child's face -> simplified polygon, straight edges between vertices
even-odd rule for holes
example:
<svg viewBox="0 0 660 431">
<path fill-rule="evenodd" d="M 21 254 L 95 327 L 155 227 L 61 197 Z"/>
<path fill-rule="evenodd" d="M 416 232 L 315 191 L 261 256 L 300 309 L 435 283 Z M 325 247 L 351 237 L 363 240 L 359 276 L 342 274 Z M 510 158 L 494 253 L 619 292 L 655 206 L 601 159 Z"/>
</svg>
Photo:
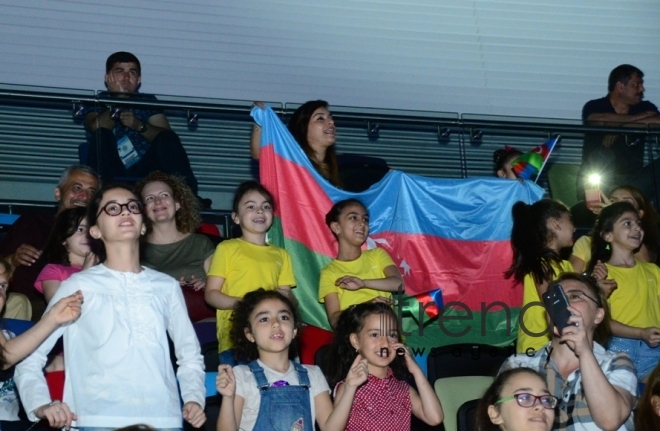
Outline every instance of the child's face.
<svg viewBox="0 0 660 431">
<path fill-rule="evenodd" d="M 100 239 L 106 244 L 110 242 L 133 241 L 138 240 L 140 236 L 145 233 L 146 227 L 143 222 L 143 213 L 135 214 L 129 211 L 127 205 L 133 203 L 139 203 L 138 199 L 131 191 L 121 188 L 106 190 L 99 207 L 99 214 L 96 221 L 96 225 L 90 227 L 90 233 L 95 239 Z M 110 203 L 121 205 L 120 213 L 115 216 L 109 215 L 104 209 Z"/>
<path fill-rule="evenodd" d="M 399 343 L 397 325 L 396 319 L 388 314 L 371 314 L 365 320 L 362 330 L 358 333 L 354 333 L 350 335 L 351 344 L 367 361 L 369 366 L 380 367 L 387 367 L 396 358 L 396 349 L 393 344 Z"/>
<path fill-rule="evenodd" d="M 338 221 L 331 224 L 331 228 L 340 241 L 345 241 L 356 246 L 361 246 L 366 240 L 369 234 L 369 216 L 365 208 L 361 204 L 354 203 L 345 207 L 340 214 Z"/>
<path fill-rule="evenodd" d="M 295 328 L 294 318 L 290 309 L 282 300 L 274 299 L 266 299 L 260 302 L 251 313 L 249 319 L 251 331 L 246 328 L 245 333 L 249 341 L 256 343 L 257 347 L 260 352 L 278 353 L 287 351 L 297 331 Z"/>
<path fill-rule="evenodd" d="M 556 237 L 558 245 L 563 248 L 566 247 L 571 247 L 573 244 L 573 236 L 575 229 L 569 213 L 563 213 L 559 219 L 550 219 L 550 228 Z"/>
<path fill-rule="evenodd" d="M 75 233 L 65 240 L 64 245 L 67 251 L 71 254 L 84 257 L 90 252 L 89 240 L 88 235 L 88 226 L 86 218 L 82 220 L 77 228 Z"/>
<path fill-rule="evenodd" d="M 523 407 L 519 405 L 515 398 L 502 402 L 496 406 L 492 405 L 488 407 L 488 413 L 492 422 L 497 425 L 503 430 L 510 431 L 549 431 L 552 427 L 555 414 L 554 409 L 549 409 L 545 408 L 541 405 L 540 400 L 535 400 L 534 406 L 528 407 Z M 517 394 L 527 393 L 535 396 L 550 395 L 550 393 L 545 382 L 539 377 L 530 373 L 520 373 L 510 378 L 502 389 L 501 395 L 501 399 Z"/>
<path fill-rule="evenodd" d="M 238 207 L 238 212 L 232 214 L 233 221 L 242 227 L 242 231 L 256 234 L 265 234 L 271 227 L 273 220 L 273 212 L 272 203 L 268 200 L 258 191 L 254 190 L 248 192 L 240 199 Z"/>
<path fill-rule="evenodd" d="M 639 217 L 635 212 L 626 212 L 614 223 L 612 231 L 605 234 L 603 238 L 614 246 L 621 247 L 628 250 L 636 250 L 641 246 L 644 235 Z"/>
<path fill-rule="evenodd" d="M 514 180 L 517 179 L 517 176 L 513 170 L 513 161 L 521 154 L 514 154 L 509 156 L 503 165 L 502 169 L 498 170 L 497 174 L 499 178 L 512 179 Z"/>
</svg>

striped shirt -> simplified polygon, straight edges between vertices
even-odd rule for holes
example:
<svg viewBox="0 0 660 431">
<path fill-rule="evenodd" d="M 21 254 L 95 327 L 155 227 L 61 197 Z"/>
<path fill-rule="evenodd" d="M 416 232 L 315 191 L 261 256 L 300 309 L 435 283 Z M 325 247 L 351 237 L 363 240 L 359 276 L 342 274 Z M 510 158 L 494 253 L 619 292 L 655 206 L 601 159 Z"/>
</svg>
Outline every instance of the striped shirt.
<svg viewBox="0 0 660 431">
<path fill-rule="evenodd" d="M 548 343 L 544 348 L 537 351 L 531 356 L 519 353 L 508 358 L 501 367 L 500 372 L 512 368 L 527 367 L 538 371 L 541 375 L 545 376 L 550 392 L 559 399 L 553 430 L 582 431 L 596 431 L 600 429 L 595 423 L 590 413 L 582 383 L 581 373 L 579 368 L 571 373 L 566 380 L 562 377 L 553 360 L 548 357 L 552 345 Z M 600 345 L 594 342 L 594 355 L 607 379 L 612 385 L 623 389 L 636 396 L 637 392 L 637 380 L 634 366 L 629 356 L 621 352 L 611 352 L 606 350 Z M 633 417 L 632 412 L 627 420 L 619 427 L 617 431 L 634 431 Z"/>
</svg>

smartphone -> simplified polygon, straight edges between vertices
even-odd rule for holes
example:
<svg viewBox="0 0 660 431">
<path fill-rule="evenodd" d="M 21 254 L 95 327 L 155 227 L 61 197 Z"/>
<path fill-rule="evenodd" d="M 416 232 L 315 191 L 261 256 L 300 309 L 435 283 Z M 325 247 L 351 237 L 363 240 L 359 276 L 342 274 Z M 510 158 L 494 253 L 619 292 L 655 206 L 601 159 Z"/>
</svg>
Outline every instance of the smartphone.
<svg viewBox="0 0 660 431">
<path fill-rule="evenodd" d="M 599 185 L 590 184 L 585 187 L 585 202 L 588 209 L 591 210 L 598 207 L 598 205 L 601 201 L 601 197 L 600 192 Z"/>
<path fill-rule="evenodd" d="M 543 295 L 543 300 L 547 307 L 553 324 L 558 330 L 559 334 L 562 334 L 564 328 L 570 325 L 568 320 L 572 315 L 568 309 L 569 303 L 561 285 L 557 284 L 552 291 L 548 290 Z"/>
</svg>

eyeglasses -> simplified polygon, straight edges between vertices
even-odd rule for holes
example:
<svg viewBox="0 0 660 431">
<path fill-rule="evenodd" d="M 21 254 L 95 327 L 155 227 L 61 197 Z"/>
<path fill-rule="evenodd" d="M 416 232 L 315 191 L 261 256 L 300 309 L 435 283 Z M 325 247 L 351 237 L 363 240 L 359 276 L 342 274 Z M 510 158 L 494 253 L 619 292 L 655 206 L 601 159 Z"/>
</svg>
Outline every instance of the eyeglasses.
<svg viewBox="0 0 660 431">
<path fill-rule="evenodd" d="M 110 216 L 117 216 L 121 214 L 124 207 L 126 207 L 129 212 L 133 214 L 141 214 L 142 212 L 143 206 L 141 202 L 135 200 L 131 200 L 124 204 L 120 204 L 116 202 L 110 202 L 103 206 L 97 215 L 97 218 L 103 211 Z"/>
<path fill-rule="evenodd" d="M 550 395 L 546 395 L 536 396 L 532 394 L 528 393 L 518 393 L 498 400 L 495 404 L 496 405 L 515 399 L 519 406 L 526 408 L 530 408 L 534 406 L 538 400 L 543 408 L 548 409 L 553 409 L 557 406 L 558 402 L 558 398 L 554 396 Z"/>
<path fill-rule="evenodd" d="M 570 303 L 574 303 L 581 302 L 585 301 L 585 297 L 589 299 L 595 303 L 598 307 L 602 307 L 600 301 L 588 295 L 580 290 L 571 290 L 565 292 L 567 298 Z"/>
</svg>

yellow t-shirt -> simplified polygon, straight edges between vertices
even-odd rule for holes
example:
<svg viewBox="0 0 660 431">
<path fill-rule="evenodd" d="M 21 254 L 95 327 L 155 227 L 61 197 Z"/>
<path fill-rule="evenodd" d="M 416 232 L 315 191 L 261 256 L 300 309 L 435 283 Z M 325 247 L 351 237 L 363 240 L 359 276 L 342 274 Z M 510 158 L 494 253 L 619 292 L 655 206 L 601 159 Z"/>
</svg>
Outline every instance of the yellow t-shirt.
<svg viewBox="0 0 660 431">
<path fill-rule="evenodd" d="M 368 288 L 364 288 L 353 291 L 341 288 L 335 285 L 335 281 L 339 278 L 348 275 L 358 277 L 362 279 L 380 279 L 385 278 L 384 270 L 386 267 L 395 265 L 391 258 L 386 251 L 381 248 L 374 248 L 374 249 L 363 251 L 360 257 L 353 261 L 342 261 L 335 259 L 327 266 L 321 270 L 319 289 L 319 302 L 325 302 L 325 297 L 331 293 L 337 293 L 340 305 L 340 310 L 344 310 L 353 305 L 373 300 L 377 297 L 391 298 L 391 293 Z"/>
<path fill-rule="evenodd" d="M 591 258 L 591 238 L 586 235 L 579 238 L 574 244 L 572 250 L 572 254 L 585 262 L 585 268 L 586 268 Z"/>
<path fill-rule="evenodd" d="M 216 248 L 208 274 L 210 276 L 217 276 L 225 279 L 221 291 L 229 296 L 242 297 L 246 294 L 259 288 L 272 290 L 284 285 L 295 286 L 295 280 L 290 257 L 288 253 L 283 249 L 273 245 L 259 246 L 238 238 L 221 242 Z M 217 310 L 217 334 L 219 342 L 219 351 L 221 352 L 232 347 L 229 335 L 232 310 Z"/>
<path fill-rule="evenodd" d="M 551 339 L 551 333 L 548 329 L 548 323 L 545 308 L 540 305 L 534 305 L 524 311 L 523 318 L 523 323 L 526 329 L 529 334 L 525 333 L 520 326 L 518 331 L 517 350 L 520 353 L 524 353 L 530 348 L 537 350 L 545 346 Z M 523 308 L 528 304 L 534 302 L 543 302 L 538 293 L 537 287 L 531 274 L 527 274 L 524 279 Z M 572 272 L 573 268 L 569 261 L 563 260 L 559 267 L 552 266 L 555 273 L 553 280 L 557 279 L 563 272 Z M 538 334 L 547 331 L 543 336 L 532 336 L 531 334 Z"/>
<path fill-rule="evenodd" d="M 660 268 L 652 263 L 637 261 L 633 268 L 618 267 L 606 264 L 608 271 L 608 277 L 617 281 L 617 287 L 607 300 L 611 310 L 611 317 L 621 323 L 638 328 L 655 327 L 660 327 L 660 304 L 659 300 L 660 290 Z"/>
</svg>

